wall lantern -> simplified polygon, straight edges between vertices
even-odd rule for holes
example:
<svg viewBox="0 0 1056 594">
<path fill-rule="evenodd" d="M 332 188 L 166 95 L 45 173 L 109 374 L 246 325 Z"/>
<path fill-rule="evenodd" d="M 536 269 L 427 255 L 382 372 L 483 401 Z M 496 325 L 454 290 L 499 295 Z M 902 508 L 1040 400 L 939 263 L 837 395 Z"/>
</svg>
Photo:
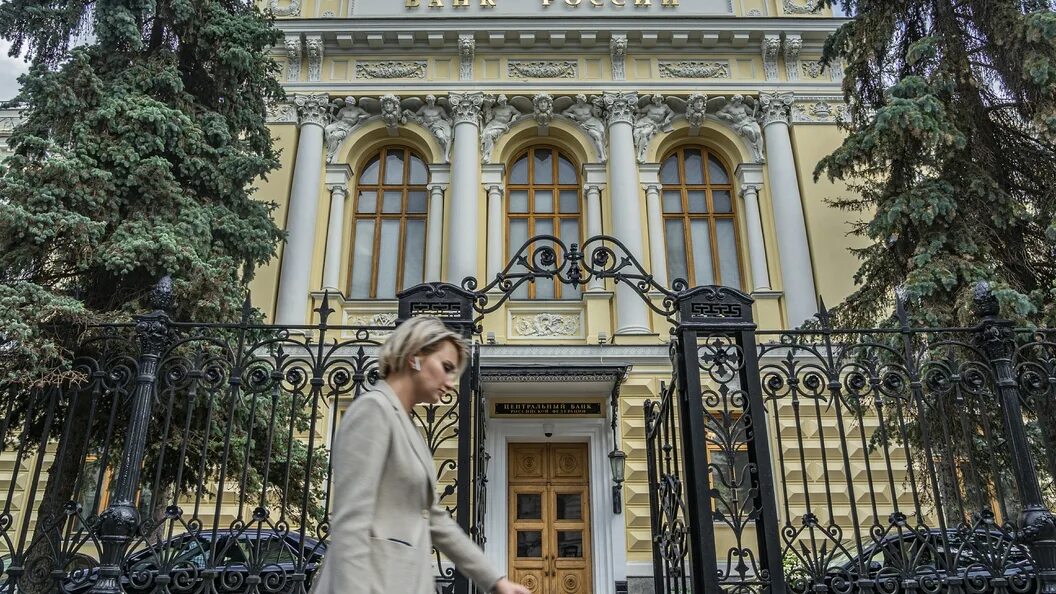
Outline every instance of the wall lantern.
<svg viewBox="0 0 1056 594">
<path fill-rule="evenodd" d="M 626 454 L 617 448 L 612 451 L 608 455 L 611 467 L 612 477 L 614 483 L 612 491 L 613 495 L 613 514 L 620 514 L 622 511 L 622 484 L 625 479 L 625 474 Z"/>
</svg>

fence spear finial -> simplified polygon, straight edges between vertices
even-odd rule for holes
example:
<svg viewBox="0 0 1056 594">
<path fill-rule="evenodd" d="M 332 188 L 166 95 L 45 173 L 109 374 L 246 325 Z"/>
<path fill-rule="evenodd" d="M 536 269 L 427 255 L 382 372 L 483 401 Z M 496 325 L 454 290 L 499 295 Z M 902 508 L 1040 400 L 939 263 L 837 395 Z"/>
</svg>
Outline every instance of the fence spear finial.
<svg viewBox="0 0 1056 594">
<path fill-rule="evenodd" d="M 170 275 L 166 274 L 158 281 L 148 294 L 148 305 L 152 310 L 159 311 L 168 311 L 173 305 L 175 297 L 174 292 L 173 281 Z"/>
<path fill-rule="evenodd" d="M 989 282 L 985 280 L 977 282 L 973 290 L 973 302 L 976 315 L 981 318 L 996 317 L 1000 314 L 1000 306 Z"/>
</svg>

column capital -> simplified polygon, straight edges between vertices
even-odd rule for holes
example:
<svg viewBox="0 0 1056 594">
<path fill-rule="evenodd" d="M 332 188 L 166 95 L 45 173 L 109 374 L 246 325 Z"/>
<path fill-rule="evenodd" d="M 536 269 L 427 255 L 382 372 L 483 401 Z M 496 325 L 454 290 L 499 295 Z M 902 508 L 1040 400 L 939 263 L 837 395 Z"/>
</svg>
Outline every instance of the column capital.
<svg viewBox="0 0 1056 594">
<path fill-rule="evenodd" d="M 637 111 L 638 105 L 638 94 L 635 92 L 605 92 L 601 98 L 607 124 L 624 123 L 633 124 L 634 116 Z"/>
<path fill-rule="evenodd" d="M 643 188 L 647 193 L 652 192 L 658 193 L 663 190 L 663 185 L 658 182 L 643 182 L 642 185 Z"/>
<path fill-rule="evenodd" d="M 331 106 L 328 95 L 324 94 L 315 94 L 311 95 L 294 95 L 293 102 L 299 118 L 298 124 L 301 126 L 308 124 L 313 124 L 322 127 L 329 123 L 331 120 L 330 110 Z"/>
<path fill-rule="evenodd" d="M 747 184 L 741 186 L 740 190 L 739 195 L 743 198 L 749 195 L 759 196 L 758 195 L 762 188 L 762 184 Z"/>
<path fill-rule="evenodd" d="M 762 111 L 760 117 L 763 127 L 767 126 L 771 124 L 780 123 L 788 125 L 791 118 L 791 108 L 794 102 L 794 96 L 793 92 L 787 91 L 773 91 L 759 93 L 759 102 Z"/>
<path fill-rule="evenodd" d="M 327 189 L 331 196 L 333 199 L 337 194 L 341 194 L 343 198 L 347 198 L 349 193 L 347 185 L 342 183 L 338 184 L 327 184 Z"/>
<path fill-rule="evenodd" d="M 448 96 L 452 119 L 456 125 L 462 123 L 470 123 L 479 127 L 481 123 L 482 110 L 484 97 L 482 92 L 473 92 L 469 93 L 450 93 Z"/>
</svg>

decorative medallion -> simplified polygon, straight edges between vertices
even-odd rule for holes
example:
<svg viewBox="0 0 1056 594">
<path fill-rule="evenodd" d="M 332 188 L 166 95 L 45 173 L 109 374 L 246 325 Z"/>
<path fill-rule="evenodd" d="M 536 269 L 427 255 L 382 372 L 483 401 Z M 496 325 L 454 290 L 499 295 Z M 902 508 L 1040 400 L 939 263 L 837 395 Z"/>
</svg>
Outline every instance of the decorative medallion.
<svg viewBox="0 0 1056 594">
<path fill-rule="evenodd" d="M 391 61 L 384 62 L 357 62 L 356 67 L 356 78 L 373 79 L 423 79 L 426 75 L 427 63 L 423 61 L 407 61 L 403 62 Z"/>
<path fill-rule="evenodd" d="M 292 104 L 287 102 L 282 102 L 278 103 L 271 103 L 266 106 L 266 121 L 269 123 L 297 123 L 298 119 L 296 107 Z M 3 120 L 0 120 L 0 131 L 3 131 Z"/>
<path fill-rule="evenodd" d="M 269 9 L 274 16 L 299 16 L 301 12 L 301 0 L 292 0 L 286 7 L 279 7 L 279 0 L 270 0 Z"/>
<path fill-rule="evenodd" d="M 580 329 L 580 314 L 556 314 L 542 313 L 540 314 L 520 316 L 514 314 L 513 319 L 514 330 L 518 336 L 535 337 L 553 337 L 576 336 Z"/>
<path fill-rule="evenodd" d="M 561 61 L 511 61 L 507 65 L 510 78 L 576 78 L 578 73 L 578 62 L 573 60 Z"/>
<path fill-rule="evenodd" d="M 719 62 L 680 61 L 676 62 L 660 62 L 658 65 L 661 78 L 698 78 L 707 79 L 730 78 L 730 67 L 728 62 Z"/>
<path fill-rule="evenodd" d="M 394 327 L 397 320 L 397 313 L 393 312 L 383 312 L 379 313 L 350 317 L 345 321 L 345 325 L 351 326 L 368 327 Z M 370 336 L 377 337 L 387 336 L 392 333 L 392 330 L 382 330 L 378 331 L 371 331 Z"/>
</svg>

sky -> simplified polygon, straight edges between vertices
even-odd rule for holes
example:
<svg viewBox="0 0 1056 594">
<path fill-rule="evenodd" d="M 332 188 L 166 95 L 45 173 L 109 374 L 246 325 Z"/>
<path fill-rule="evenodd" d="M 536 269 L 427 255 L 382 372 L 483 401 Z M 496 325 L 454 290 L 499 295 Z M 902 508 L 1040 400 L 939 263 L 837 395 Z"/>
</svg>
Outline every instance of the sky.
<svg viewBox="0 0 1056 594">
<path fill-rule="evenodd" d="M 8 56 L 10 45 L 8 41 L 0 39 L 0 101 L 11 99 L 18 92 L 18 85 L 16 80 L 18 76 L 25 72 L 27 68 L 27 64 L 19 58 L 12 58 Z"/>
</svg>

